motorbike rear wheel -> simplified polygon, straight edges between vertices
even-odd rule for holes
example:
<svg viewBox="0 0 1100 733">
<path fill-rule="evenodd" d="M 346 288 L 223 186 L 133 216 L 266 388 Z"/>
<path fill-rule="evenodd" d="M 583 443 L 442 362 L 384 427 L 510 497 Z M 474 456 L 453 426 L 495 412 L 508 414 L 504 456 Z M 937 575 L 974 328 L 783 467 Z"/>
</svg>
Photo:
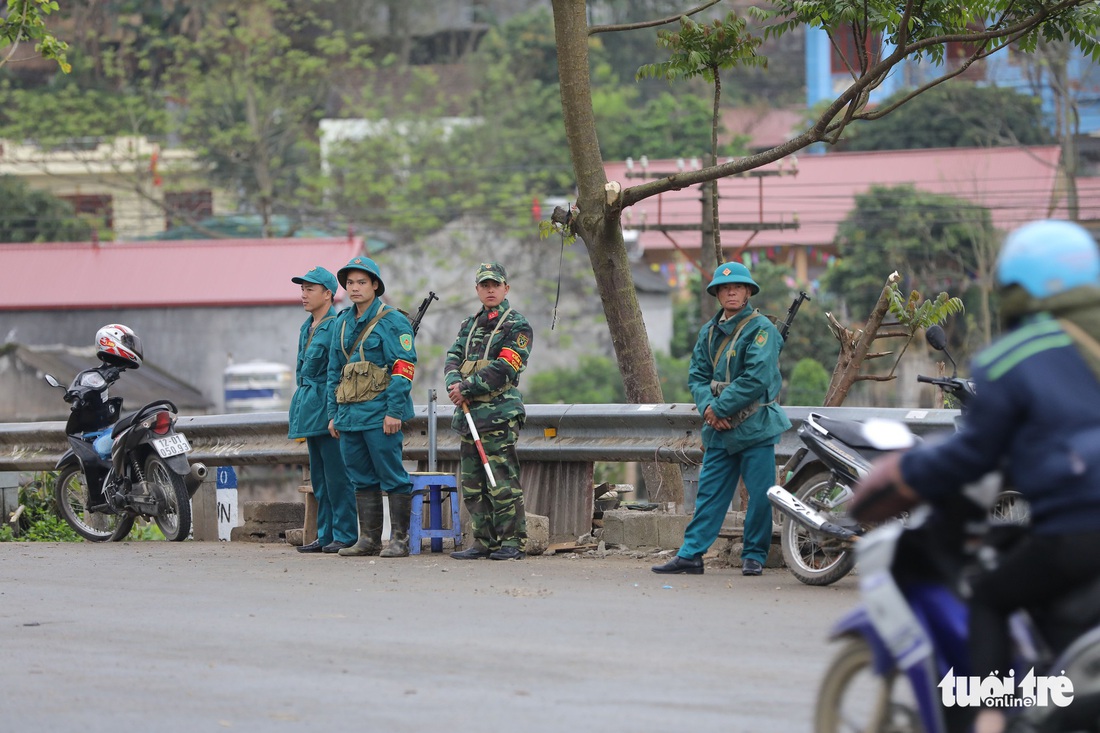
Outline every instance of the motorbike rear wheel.
<svg viewBox="0 0 1100 733">
<path fill-rule="evenodd" d="M 853 551 L 840 540 L 829 540 L 816 537 L 806 528 L 789 517 L 784 516 L 781 526 L 781 551 L 787 567 L 798 580 L 805 584 L 819 586 L 831 584 L 847 575 L 854 567 L 855 559 Z M 816 509 L 815 497 L 824 502 L 832 494 L 843 489 L 838 484 L 830 487 L 831 477 L 827 471 L 810 476 L 795 492 L 795 498 Z M 839 509 L 833 513 L 843 514 Z"/>
<path fill-rule="evenodd" d="M 1001 522 L 1026 525 L 1030 522 L 1030 510 L 1029 505 L 1020 492 L 1013 490 L 1008 490 L 1000 493 L 989 512 L 990 519 Z"/>
<path fill-rule="evenodd" d="M 906 679 L 895 671 L 885 678 L 874 671 L 871 647 L 864 638 L 858 637 L 847 641 L 827 669 L 818 695 L 814 719 L 814 733 L 863 733 L 873 731 L 877 733 L 923 733 L 915 700 Z"/>
<path fill-rule="evenodd" d="M 128 535 L 135 518 L 127 514 L 116 514 L 89 510 L 90 494 L 84 474 L 79 465 L 69 465 L 61 471 L 55 483 L 55 494 L 57 506 L 62 518 L 67 522 L 74 531 L 86 540 L 94 542 L 102 542 L 121 539 Z"/>
<path fill-rule="evenodd" d="M 160 456 L 154 453 L 147 458 L 144 469 L 147 483 L 151 490 L 158 492 L 166 502 L 166 511 L 154 517 L 155 522 L 168 541 L 183 541 L 190 535 L 192 518 L 190 500 L 183 477 L 171 470 Z"/>
</svg>

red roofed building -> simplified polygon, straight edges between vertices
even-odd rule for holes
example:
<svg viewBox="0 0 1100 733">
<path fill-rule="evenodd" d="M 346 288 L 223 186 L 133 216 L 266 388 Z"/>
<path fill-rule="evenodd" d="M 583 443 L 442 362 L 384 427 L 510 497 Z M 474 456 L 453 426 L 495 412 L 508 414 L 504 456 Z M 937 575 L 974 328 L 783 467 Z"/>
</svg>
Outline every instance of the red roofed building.
<svg viewBox="0 0 1100 733">
<path fill-rule="evenodd" d="M 994 225 L 1005 231 L 1031 219 L 1047 217 L 1067 218 L 1059 170 L 1060 148 L 1051 146 L 1028 148 L 948 149 L 844 153 L 792 156 L 745 176 L 722 178 L 719 182 L 719 210 L 721 223 L 784 225 L 785 229 L 721 230 L 721 240 L 728 257 L 747 245 L 750 253 L 793 264 L 799 279 L 806 283 L 834 252 L 833 243 L 838 226 L 854 206 L 855 197 L 874 185 L 893 186 L 909 184 L 923 191 L 956 196 L 989 208 Z M 623 230 L 637 229 L 639 255 L 649 264 L 691 268 L 700 251 L 700 231 L 659 231 L 658 225 L 699 225 L 702 215 L 699 186 L 650 198 L 624 211 Z M 606 165 L 608 179 L 619 181 L 624 188 L 678 171 L 677 161 L 648 161 L 645 169 L 635 160 L 629 170 L 626 162 Z M 1100 220 L 1100 178 L 1078 178 L 1082 221 Z"/>
<path fill-rule="evenodd" d="M 0 244 L 0 341 L 31 345 L 90 345 L 98 327 L 116 321 L 134 328 L 142 340 L 146 358 L 197 388 L 223 412 L 223 372 L 228 365 L 257 360 L 295 366 L 298 331 L 306 316 L 300 302 L 300 286 L 290 281 L 318 264 L 334 272 L 363 250 L 363 240 L 355 237 L 342 238 L 246 239 L 88 243 Z M 63 382 L 74 376 L 57 374 Z"/>
</svg>

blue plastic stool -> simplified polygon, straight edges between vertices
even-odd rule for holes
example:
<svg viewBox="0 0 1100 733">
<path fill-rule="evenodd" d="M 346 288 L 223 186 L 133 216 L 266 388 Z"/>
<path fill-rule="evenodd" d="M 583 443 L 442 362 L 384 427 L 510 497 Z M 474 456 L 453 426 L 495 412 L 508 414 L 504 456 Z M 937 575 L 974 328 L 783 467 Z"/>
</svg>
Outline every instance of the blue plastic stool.
<svg viewBox="0 0 1100 733">
<path fill-rule="evenodd" d="M 454 474 L 431 472 L 410 472 L 410 477 L 413 483 L 412 502 L 409 530 L 409 542 L 410 554 L 421 554 L 421 539 L 431 538 L 431 552 L 443 552 L 443 538 L 452 537 L 456 548 L 462 545 L 462 530 L 459 509 L 459 494 Z M 444 491 L 451 493 L 451 528 L 442 527 L 442 495 Z M 423 528 L 423 505 L 427 496 L 429 507 L 429 529 Z"/>
</svg>

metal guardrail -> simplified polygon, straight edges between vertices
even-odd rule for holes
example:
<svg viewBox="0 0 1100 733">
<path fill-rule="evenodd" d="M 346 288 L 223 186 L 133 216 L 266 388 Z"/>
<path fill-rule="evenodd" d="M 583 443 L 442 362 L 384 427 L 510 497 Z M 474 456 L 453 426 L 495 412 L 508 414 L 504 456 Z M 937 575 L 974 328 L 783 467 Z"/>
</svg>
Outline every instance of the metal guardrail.
<svg viewBox="0 0 1100 733">
<path fill-rule="evenodd" d="M 694 405 L 681 403 L 641 405 L 527 405 L 528 416 L 517 447 L 521 460 L 549 462 L 632 462 L 659 461 L 696 465 L 702 462 L 701 419 Z M 309 464 L 305 443 L 287 440 L 287 412 L 180 417 L 177 427 L 195 447 L 190 457 L 210 466 L 272 464 Z M 0 424 L 0 471 L 51 470 L 67 448 L 63 421 Z M 855 408 L 785 407 L 795 429 L 811 410 L 836 418 L 859 420 L 882 418 L 903 421 L 918 435 L 953 429 L 958 410 L 932 410 L 893 408 Z M 428 406 L 417 406 L 415 417 L 405 425 L 405 457 L 411 460 L 428 460 Z M 454 407 L 440 404 L 435 411 L 438 460 L 459 460 L 459 440 L 450 427 Z M 787 458 L 800 444 L 794 430 L 786 432 L 777 448 L 778 457 Z"/>
</svg>

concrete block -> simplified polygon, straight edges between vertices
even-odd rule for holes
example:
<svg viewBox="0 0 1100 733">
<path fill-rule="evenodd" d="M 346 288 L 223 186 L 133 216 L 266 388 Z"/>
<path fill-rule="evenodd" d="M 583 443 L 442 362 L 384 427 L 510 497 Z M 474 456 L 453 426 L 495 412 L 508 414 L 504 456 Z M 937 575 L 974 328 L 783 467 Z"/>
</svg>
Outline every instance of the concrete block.
<svg viewBox="0 0 1100 733">
<path fill-rule="evenodd" d="M 270 524 L 285 525 L 289 528 L 303 527 L 305 519 L 305 504 L 298 502 L 269 502 L 254 501 L 250 502 L 243 502 L 241 507 L 244 523 Z"/>
<path fill-rule="evenodd" d="M 659 546 L 658 522 L 658 515 L 653 512 L 635 512 L 633 517 L 627 517 L 624 522 L 623 545 L 629 548 L 651 548 Z"/>
<path fill-rule="evenodd" d="M 657 521 L 658 537 L 658 546 L 663 549 L 677 549 L 682 545 L 685 531 L 691 517 L 687 515 L 673 514 L 660 514 Z"/>
<path fill-rule="evenodd" d="M 603 526 L 601 535 L 601 539 L 608 545 L 623 546 L 625 542 L 625 522 L 627 518 L 632 512 L 628 510 L 610 510 L 603 513 Z"/>
<path fill-rule="evenodd" d="M 529 555 L 540 555 L 544 553 L 549 546 L 549 517 L 527 513 L 526 518 L 527 539 L 525 551 Z"/>
</svg>

